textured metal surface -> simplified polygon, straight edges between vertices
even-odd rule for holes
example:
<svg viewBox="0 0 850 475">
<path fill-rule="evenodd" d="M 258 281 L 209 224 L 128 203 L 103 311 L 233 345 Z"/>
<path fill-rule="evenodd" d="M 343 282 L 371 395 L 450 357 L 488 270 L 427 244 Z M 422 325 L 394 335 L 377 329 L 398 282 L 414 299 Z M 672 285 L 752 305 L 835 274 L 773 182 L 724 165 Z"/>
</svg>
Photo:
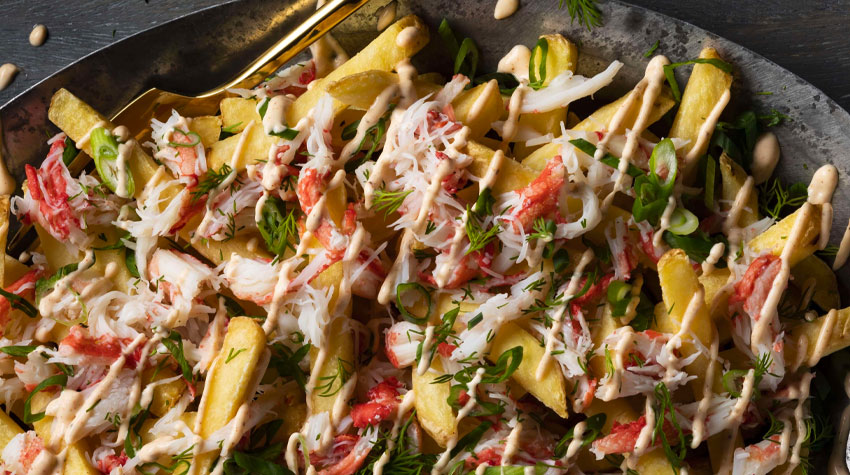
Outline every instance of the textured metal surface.
<svg viewBox="0 0 850 475">
<path fill-rule="evenodd" d="M 732 109 L 753 107 L 764 112 L 776 108 L 794 120 L 775 129 L 781 143 L 783 157 L 777 172 L 787 180 L 807 182 L 816 168 L 825 162 L 837 165 L 842 181 L 836 194 L 833 243 L 837 241 L 850 215 L 850 187 L 848 181 L 850 138 L 850 116 L 822 92 L 777 65 L 744 48 L 694 26 L 644 9 L 613 1 L 604 2 L 605 25 L 590 32 L 578 26 L 571 26 L 566 11 L 557 9 L 557 1 L 526 1 L 517 15 L 497 23 L 492 18 L 492 2 L 443 0 L 422 2 L 402 0 L 400 13 L 415 11 L 434 26 L 445 16 L 461 34 L 475 38 L 481 48 L 482 70 L 493 70 L 497 61 L 515 43 L 533 44 L 541 32 L 559 32 L 581 44 L 579 73 L 593 74 L 614 58 L 626 64 L 613 86 L 599 95 L 603 100 L 623 93 L 640 78 L 647 60 L 642 53 L 658 39 L 664 46 L 663 53 L 675 61 L 696 57 L 704 44 L 711 44 L 736 68 Z M 57 87 L 66 87 L 103 112 L 110 114 L 146 87 L 155 86 L 188 94 L 204 91 L 240 69 L 313 8 L 313 1 L 248 0 L 215 7 L 131 37 L 66 69 L 0 109 L 7 160 L 13 173 L 20 179 L 24 163 L 36 163 L 43 157 L 45 130 L 54 130 L 46 122 L 46 102 Z M 375 36 L 376 11 L 387 0 L 375 0 L 338 27 L 337 37 L 349 51 L 354 51 Z M 836 405 L 844 399 L 840 377 L 849 369 L 839 358 L 832 358 L 818 369 L 832 376 Z M 450 62 L 436 40 L 432 42 L 418 61 L 446 72 Z M 847 271 L 840 273 L 843 294 L 850 277 Z M 774 95 L 753 95 L 757 91 L 772 91 Z M 683 82 L 687 71 L 679 70 Z"/>
</svg>

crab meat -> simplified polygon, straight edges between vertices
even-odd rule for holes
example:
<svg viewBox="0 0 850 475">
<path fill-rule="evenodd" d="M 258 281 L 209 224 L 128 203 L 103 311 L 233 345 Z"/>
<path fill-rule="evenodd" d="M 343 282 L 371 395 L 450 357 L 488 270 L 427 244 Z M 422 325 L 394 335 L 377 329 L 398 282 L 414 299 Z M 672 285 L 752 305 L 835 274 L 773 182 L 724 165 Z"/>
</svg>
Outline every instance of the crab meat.
<svg viewBox="0 0 850 475">
<path fill-rule="evenodd" d="M 313 453 L 310 454 L 310 459 L 313 464 L 318 467 L 322 467 L 318 472 L 319 475 L 352 475 L 360 468 L 369 454 L 372 444 L 368 439 L 356 435 L 348 434 L 341 434 L 334 438 L 333 445 L 329 455 L 324 456 Z"/>
<path fill-rule="evenodd" d="M 417 348 L 424 338 L 422 330 L 419 326 L 409 322 L 401 321 L 396 323 L 385 331 L 385 348 L 386 354 L 390 362 L 397 368 L 403 368 L 415 364 Z"/>
<path fill-rule="evenodd" d="M 44 443 L 33 430 L 27 432 L 15 435 L 7 444 L 2 452 L 3 468 L 8 473 L 18 474 L 23 475 L 29 472 L 35 460 L 44 449 Z"/>
<path fill-rule="evenodd" d="M 780 435 L 775 435 L 768 439 L 748 446 L 744 448 L 737 448 L 734 453 L 733 460 L 733 475 L 765 475 L 770 472 L 782 462 Z"/>
<path fill-rule="evenodd" d="M 399 393 L 398 389 L 401 385 L 396 378 L 392 377 L 383 381 L 371 389 L 367 392 L 368 402 L 355 405 L 351 410 L 350 414 L 355 427 L 362 428 L 369 426 L 375 426 L 395 413 L 399 405 Z"/>
<path fill-rule="evenodd" d="M 32 269 L 25 274 L 20 278 L 5 289 L 8 292 L 19 296 L 28 300 L 32 300 L 35 295 L 35 284 L 42 273 L 41 269 Z M 3 336 L 7 324 L 11 321 L 12 311 L 12 306 L 9 300 L 5 297 L 0 296 L 0 336 Z"/>
<path fill-rule="evenodd" d="M 151 258 L 148 268 L 150 281 L 156 283 L 158 295 L 164 295 L 172 304 L 176 313 L 174 318 L 175 326 L 185 324 L 192 312 L 196 300 L 200 295 L 205 286 L 210 285 L 217 287 L 217 279 L 213 270 L 197 259 L 187 254 L 172 250 L 162 249 L 157 249 Z"/>
<path fill-rule="evenodd" d="M 565 169 L 561 156 L 557 155 L 548 161 L 545 167 L 538 176 L 527 186 L 517 191 L 520 201 L 520 208 L 513 213 L 516 219 L 513 223 L 515 231 L 520 231 L 516 228 L 521 227 L 524 232 L 529 232 L 535 219 L 556 212 L 559 206 L 561 190 L 565 182 Z"/>
<path fill-rule="evenodd" d="M 750 265 L 742 278 L 735 285 L 733 294 L 729 298 L 729 307 L 742 304 L 742 307 L 755 322 L 759 320 L 762 308 L 775 279 L 779 272 L 782 264 L 780 258 L 772 254 L 766 254 L 756 258 Z"/>
</svg>

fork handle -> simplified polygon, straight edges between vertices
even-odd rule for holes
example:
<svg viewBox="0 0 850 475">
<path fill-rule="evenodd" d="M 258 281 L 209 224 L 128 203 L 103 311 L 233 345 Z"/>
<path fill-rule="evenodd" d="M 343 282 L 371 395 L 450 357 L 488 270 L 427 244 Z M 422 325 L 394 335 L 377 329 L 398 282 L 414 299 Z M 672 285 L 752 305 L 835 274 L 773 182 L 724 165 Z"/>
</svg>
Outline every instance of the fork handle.
<svg viewBox="0 0 850 475">
<path fill-rule="evenodd" d="M 310 45 L 369 1 L 370 0 L 329 0 L 306 20 L 275 44 L 247 67 L 235 78 L 221 88 L 248 88 L 255 86 L 258 82 L 272 74 Z M 221 87 L 215 91 L 198 97 L 201 98 L 218 95 Z"/>
</svg>

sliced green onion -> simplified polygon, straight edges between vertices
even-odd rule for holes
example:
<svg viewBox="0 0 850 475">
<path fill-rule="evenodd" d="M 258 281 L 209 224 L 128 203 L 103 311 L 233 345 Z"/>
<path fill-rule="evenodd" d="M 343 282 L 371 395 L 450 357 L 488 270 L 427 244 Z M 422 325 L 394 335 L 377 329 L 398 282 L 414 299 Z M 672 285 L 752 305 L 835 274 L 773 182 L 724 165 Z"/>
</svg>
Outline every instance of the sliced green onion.
<svg viewBox="0 0 850 475">
<path fill-rule="evenodd" d="M 611 281 L 608 287 L 607 292 L 607 297 L 609 302 L 614 303 L 622 301 L 630 297 L 631 290 L 632 286 L 626 282 L 620 281 Z"/>
<path fill-rule="evenodd" d="M 191 143 L 182 143 L 170 141 L 168 143 L 169 146 L 176 147 L 184 147 L 188 148 L 193 147 L 197 145 L 201 142 L 201 138 L 199 134 L 195 132 L 191 131 L 186 132 L 175 128 L 174 131 L 183 135 L 187 137 L 193 137 L 194 141 Z"/>
<path fill-rule="evenodd" d="M 671 215 L 670 222 L 669 231 L 678 235 L 688 235 L 694 232 L 699 227 L 699 219 L 691 212 L 684 208 L 676 208 Z"/>
<path fill-rule="evenodd" d="M 7 346 L 0 348 L 0 352 L 2 352 L 11 356 L 22 357 L 26 356 L 33 351 L 38 348 L 37 346 L 27 345 L 22 345 L 18 346 Z"/>
<path fill-rule="evenodd" d="M 31 401 L 35 394 L 48 387 L 56 385 L 64 388 L 67 383 L 68 376 L 64 374 L 52 376 L 44 380 L 36 386 L 26 399 L 24 405 L 24 410 L 23 421 L 27 424 L 31 424 L 45 418 L 45 412 L 34 414 L 31 411 Z"/>
<path fill-rule="evenodd" d="M 396 301 L 398 309 L 405 320 L 417 324 L 424 324 L 428 323 L 432 308 L 431 296 L 427 289 L 419 283 L 411 282 L 399 284 L 396 289 Z M 427 305 L 427 308 L 425 316 L 419 317 L 413 314 L 406 309 L 402 302 L 402 294 L 408 291 L 415 291 L 420 293 L 424 299 Z"/>
<path fill-rule="evenodd" d="M 674 186 L 677 173 L 677 166 L 678 166 L 675 147 L 671 139 L 667 138 L 660 141 L 653 149 L 650 159 L 650 168 L 651 176 L 663 192 L 665 198 L 671 194 Z M 658 174 L 659 170 L 667 170 L 666 178 L 662 180 Z"/>
<path fill-rule="evenodd" d="M 547 74 L 546 69 L 546 63 L 548 52 L 548 41 L 544 38 L 540 38 L 534 48 L 532 49 L 529 61 L 529 77 L 530 81 L 528 85 L 536 90 L 542 88 L 546 79 Z M 535 65 L 535 60 L 538 50 L 540 51 L 540 57 L 539 64 Z"/>
<path fill-rule="evenodd" d="M 118 178 L 117 160 L 119 152 L 119 145 L 117 139 L 113 136 L 105 128 L 99 127 L 93 130 L 90 135 L 90 142 L 93 157 L 98 174 L 106 185 L 111 191 L 117 192 Z M 125 172 L 127 176 L 126 186 L 127 196 L 133 196 L 135 189 L 133 177 L 125 162 Z"/>
<path fill-rule="evenodd" d="M 748 371 L 744 370 L 734 369 L 724 373 L 722 377 L 722 384 L 724 388 L 733 398 L 737 398 L 741 397 L 741 393 L 738 387 L 737 380 L 746 376 Z"/>
<path fill-rule="evenodd" d="M 22 297 L 20 296 L 0 288 L 0 296 L 5 297 L 9 302 L 12 308 L 22 311 L 30 318 L 36 318 L 38 315 L 38 311 L 32 304 Z"/>
</svg>

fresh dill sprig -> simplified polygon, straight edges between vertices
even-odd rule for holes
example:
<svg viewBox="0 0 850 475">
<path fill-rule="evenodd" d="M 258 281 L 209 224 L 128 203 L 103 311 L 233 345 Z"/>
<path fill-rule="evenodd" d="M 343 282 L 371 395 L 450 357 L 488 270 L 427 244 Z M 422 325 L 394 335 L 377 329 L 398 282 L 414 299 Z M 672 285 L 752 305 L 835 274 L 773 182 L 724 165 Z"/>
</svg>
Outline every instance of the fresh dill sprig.
<svg viewBox="0 0 850 475">
<path fill-rule="evenodd" d="M 602 13 L 597 4 L 596 0 L 559 0 L 559 9 L 562 9 L 566 4 L 572 22 L 578 20 L 578 23 L 585 26 L 589 31 L 594 27 L 598 27 L 602 25 Z"/>
<path fill-rule="evenodd" d="M 771 437 L 781 434 L 784 429 L 785 423 L 775 418 L 772 412 L 768 412 L 769 419 L 770 421 L 770 425 L 767 431 L 762 438 L 765 440 L 769 440 L 777 444 L 781 442 L 774 440 L 772 440 Z"/>
<path fill-rule="evenodd" d="M 469 254 L 480 250 L 487 246 L 490 242 L 496 238 L 502 227 L 498 223 L 486 229 L 484 229 L 481 223 L 468 207 L 467 209 L 467 220 L 465 228 L 470 244 L 469 248 L 465 254 Z"/>
<path fill-rule="evenodd" d="M 771 109 L 771 113 L 763 115 L 759 115 L 758 118 L 767 127 L 772 127 L 780 125 L 785 121 L 793 120 L 789 116 L 781 113 L 775 109 Z"/>
<path fill-rule="evenodd" d="M 529 241 L 539 239 L 546 241 L 551 241 L 554 237 L 557 227 L 555 221 L 551 220 L 547 220 L 542 217 L 537 217 L 532 226 L 533 232 L 526 236 L 526 240 Z"/>
<path fill-rule="evenodd" d="M 688 438 L 683 431 L 678 421 L 676 412 L 673 404 L 672 397 L 667 387 L 662 382 L 655 385 L 655 396 L 656 400 L 655 413 L 658 414 L 652 434 L 652 443 L 660 438 L 665 455 L 677 474 L 682 465 L 687 454 L 688 442 Z M 668 441 L 668 436 L 664 429 L 667 421 L 673 426 L 675 439 Z"/>
<path fill-rule="evenodd" d="M 379 211 L 384 211 L 386 217 L 388 218 L 390 214 L 397 211 L 403 203 L 406 197 L 413 192 L 413 190 L 389 191 L 382 188 L 374 191 L 373 208 Z"/>
<path fill-rule="evenodd" d="M 192 191 L 192 202 L 195 202 L 208 193 L 221 185 L 234 171 L 228 164 L 222 164 L 219 170 L 209 169 L 204 177 Z M 234 181 L 234 185 L 238 186 L 240 183 L 238 178 Z"/>
<path fill-rule="evenodd" d="M 323 384 L 316 386 L 315 389 L 320 397 L 330 397 L 336 395 L 350 378 L 353 375 L 354 367 L 352 363 L 341 358 L 337 358 L 337 363 L 334 373 L 318 378 Z"/>
<path fill-rule="evenodd" d="M 798 182 L 786 187 L 779 178 L 774 178 L 759 186 L 759 207 L 762 213 L 774 219 L 779 219 L 785 216 L 787 209 L 793 209 L 798 207 L 805 203 L 808 197 L 808 193 L 806 185 L 802 182 Z"/>
</svg>

